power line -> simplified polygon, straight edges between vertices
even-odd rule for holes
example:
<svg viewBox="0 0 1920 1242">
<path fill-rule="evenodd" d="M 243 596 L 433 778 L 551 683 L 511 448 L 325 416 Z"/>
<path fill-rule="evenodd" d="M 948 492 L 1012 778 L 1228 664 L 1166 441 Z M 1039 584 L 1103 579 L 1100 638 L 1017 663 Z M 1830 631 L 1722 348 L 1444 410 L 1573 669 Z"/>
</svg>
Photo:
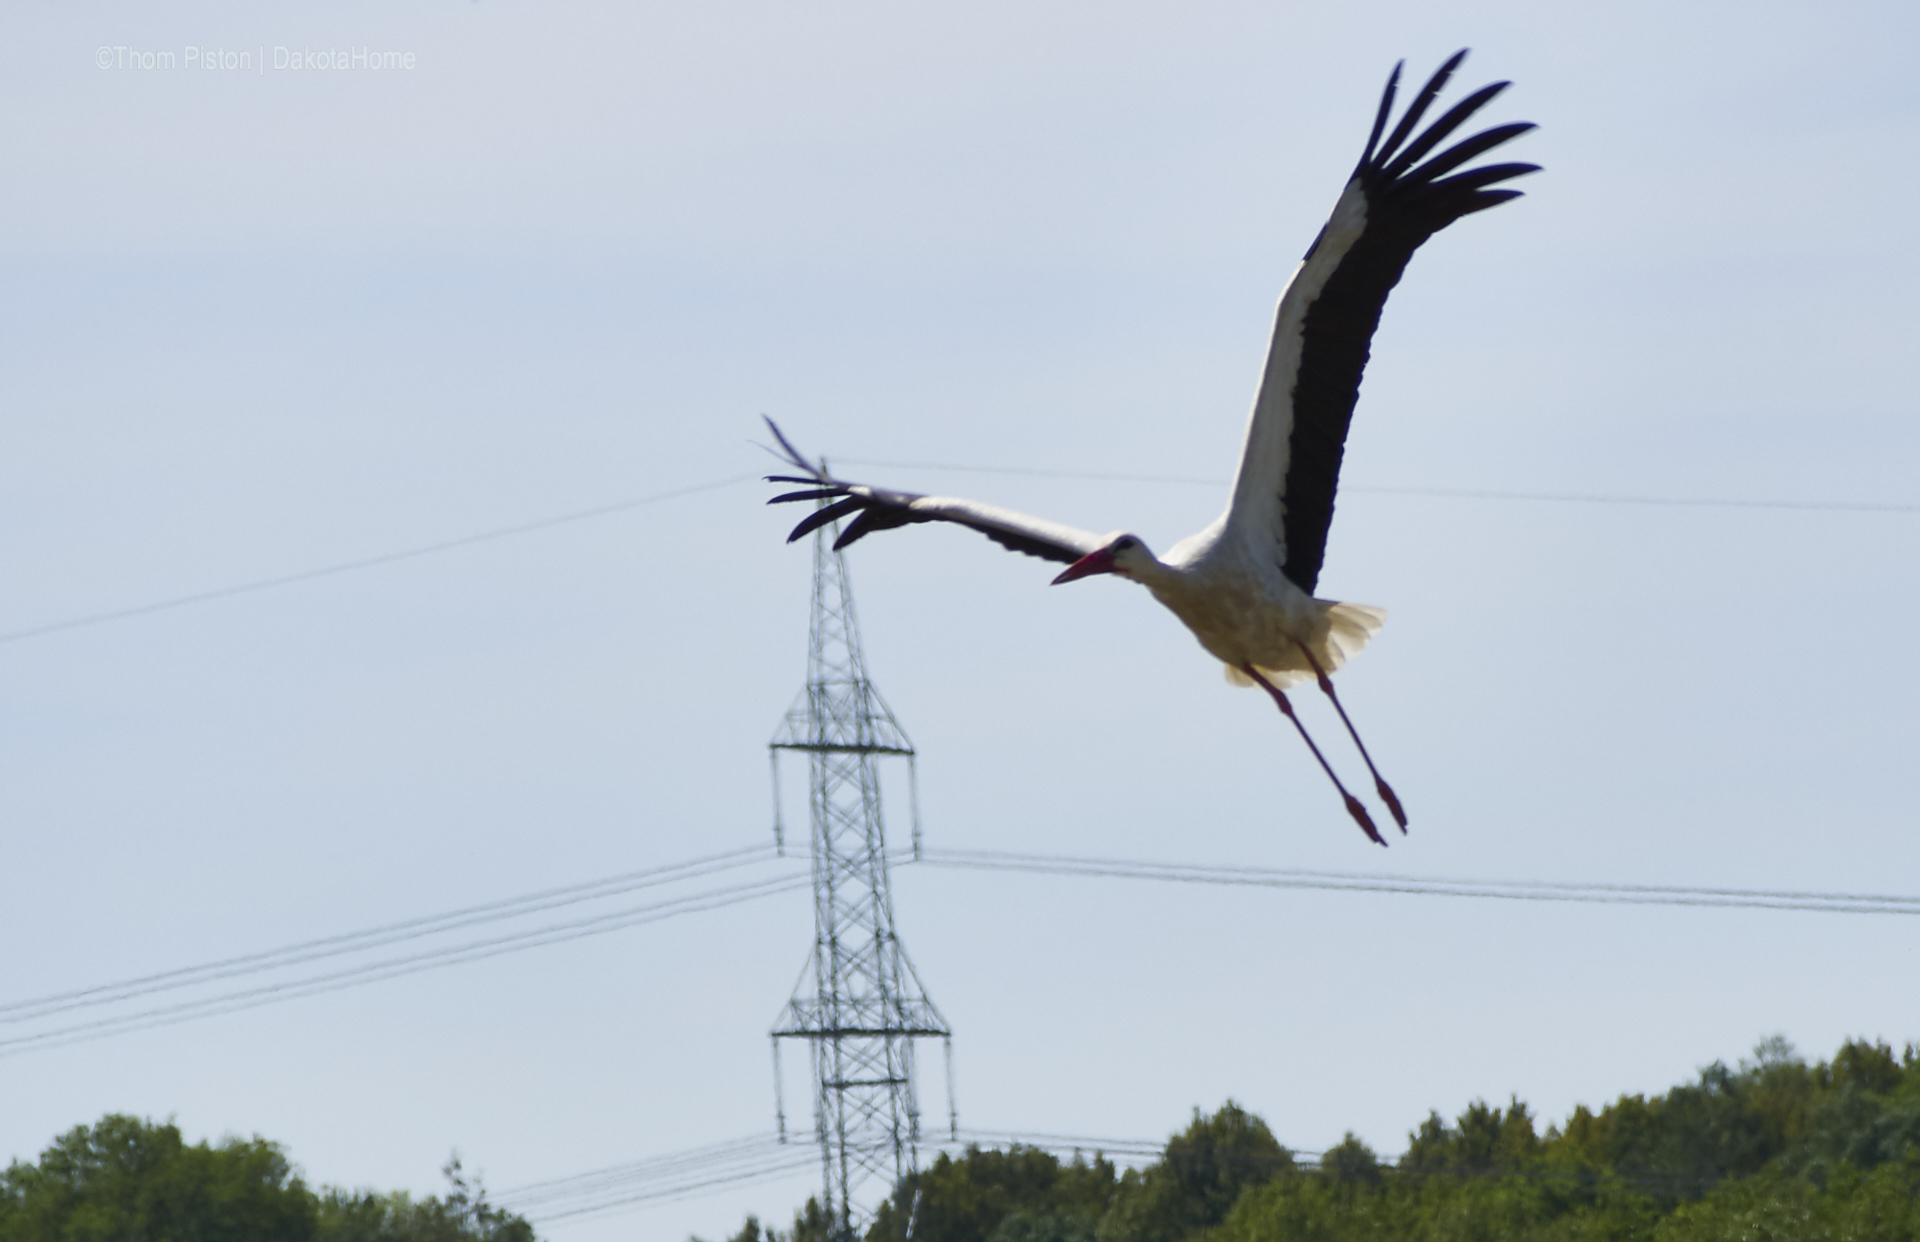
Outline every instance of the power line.
<svg viewBox="0 0 1920 1242">
<path fill-rule="evenodd" d="M 1344 484 L 1341 491 L 1460 499 L 1680 507 L 1712 507 L 1881 513 L 1920 513 L 1920 504 L 1889 502 L 1813 501 L 1656 496 L 1590 493 L 1572 493 Z M 1094 481 L 1203 486 L 1226 489 L 1229 480 L 1209 477 L 1116 473 L 850 458 L 835 458 L 836 463 L 939 472 L 1029 476 Z"/>
<path fill-rule="evenodd" d="M 1101 1155 L 1153 1160 L 1161 1157 L 1166 1142 L 1152 1140 L 967 1129 L 961 1129 L 956 1138 L 932 1141 L 929 1145 L 939 1147 L 1031 1148 L 1057 1154 L 1095 1153 Z"/>
<path fill-rule="evenodd" d="M 80 615 L 0 634 L 0 645 L 276 588 L 624 512 L 632 509 L 751 481 L 759 475 L 742 475 L 397 551 L 117 609 Z M 1456 499 L 1672 507 L 1689 507 L 1904 514 L 1920 513 L 1920 504 L 1892 502 L 1813 501 L 1490 490 L 1349 484 L 1342 489 L 1349 492 Z M 1115 473 L 852 458 L 839 458 L 845 464 L 954 473 L 972 473 L 1151 484 L 1226 487 L 1226 480 L 1191 476 Z"/>
<path fill-rule="evenodd" d="M 284 586 L 429 555 L 554 527 L 598 518 L 673 499 L 735 485 L 755 479 L 758 475 L 741 475 L 507 527 L 497 528 L 417 547 L 147 603 L 124 608 L 81 615 L 1 634 L 0 645 L 63 631 L 86 627 Z"/>
<path fill-rule="evenodd" d="M 809 1167 L 816 1157 L 785 1146 L 775 1134 L 766 1133 L 521 1186 L 497 1196 L 494 1202 L 537 1223 L 631 1210 L 724 1187 L 779 1178 Z M 1407 1166 L 1408 1155 L 1376 1155 L 1382 1175 L 1400 1179 L 1469 1178 L 1624 1184 L 1639 1186 L 1711 1186 L 1719 1180 L 1672 1170 L 1640 1169 L 1523 1168 L 1484 1166 Z M 950 1138 L 923 1139 L 923 1144 L 936 1149 L 1033 1149 L 1056 1155 L 1120 1157 L 1115 1163 L 1137 1167 L 1164 1159 L 1168 1142 L 1160 1140 L 968 1129 Z M 1188 1151 L 1187 1158 L 1234 1166 L 1286 1167 L 1305 1173 L 1321 1169 L 1326 1152 L 1283 1147 L 1273 1153 Z"/>
<path fill-rule="evenodd" d="M 640 889 L 706 876 L 773 858 L 777 852 L 770 846 L 758 846 L 450 911 L 145 976 L 0 1005 L 0 1026 L 32 1021 L 57 1012 L 116 1003 L 142 995 L 191 987 L 215 980 L 278 969 L 303 962 L 364 951 L 370 948 L 609 897 Z"/>
<path fill-rule="evenodd" d="M 498 1195 L 495 1202 L 538 1223 L 598 1214 L 676 1199 L 725 1186 L 768 1180 L 815 1167 L 820 1157 L 809 1147 L 787 1144 L 775 1133 L 765 1133 L 718 1144 L 612 1166 L 577 1175 L 528 1184 Z"/>
<path fill-rule="evenodd" d="M 819 1155 L 810 1146 L 790 1145 L 771 1132 L 520 1186 L 495 1196 L 494 1202 L 539 1224 L 642 1207 L 723 1187 L 773 1179 L 816 1166 Z M 1126 1162 L 1153 1161 L 1163 1154 L 1165 1142 L 975 1130 L 961 1130 L 957 1139 L 922 1139 L 923 1145 L 938 1148 L 990 1147 L 995 1148 L 1026 1147 L 1058 1153 L 1089 1152 L 1121 1156 Z"/>
<path fill-rule="evenodd" d="M 834 457 L 832 465 L 857 465 L 893 469 L 913 469 L 944 473 L 971 473 L 1112 482 L 1126 482 L 1171 485 L 1188 485 L 1225 488 L 1227 480 L 1210 477 L 1080 471 L 1036 468 L 946 464 L 875 459 Z"/>
<path fill-rule="evenodd" d="M 533 1205 L 600 1192 L 607 1186 L 664 1174 L 676 1176 L 688 1169 L 760 1155 L 788 1146 L 775 1131 L 769 1131 L 712 1145 L 614 1165 L 577 1174 L 525 1184 L 496 1196 L 499 1201 L 511 1200 L 515 1205 Z"/>
<path fill-rule="evenodd" d="M 1467 499 L 1639 506 L 1756 509 L 1908 514 L 1920 513 L 1920 504 L 1892 502 L 1805 501 L 1763 499 L 1676 497 L 1451 489 L 1443 488 L 1357 485 L 1345 490 L 1368 493 Z"/>
<path fill-rule="evenodd" d="M 814 1166 L 820 1157 L 810 1146 L 788 1145 L 775 1133 L 766 1133 L 516 1187 L 495 1197 L 495 1202 L 538 1223 L 634 1208 L 722 1187 L 776 1178 Z M 1057 1152 L 1097 1151 L 1137 1161 L 1159 1159 L 1165 1142 L 975 1130 L 961 1130 L 957 1139 L 922 1139 L 924 1145 L 936 1148 L 1017 1146 Z"/>
<path fill-rule="evenodd" d="M 122 1014 L 0 1040 L 0 1057 L 57 1047 L 209 1017 L 220 1016 L 283 1001 L 307 997 L 615 931 L 805 888 L 809 877 L 790 874 L 670 900 L 371 963 L 340 970 Z"/>
<path fill-rule="evenodd" d="M 1905 915 L 1920 914 L 1920 897 L 1869 893 L 1435 877 L 1145 861 L 928 848 L 920 861 L 896 865 L 1236 886 L 1550 902 Z M 0 1057 L 211 1017 L 619 930 L 796 890 L 809 883 L 805 875 L 786 874 L 700 893 L 307 976 L 0 1039 Z M 770 859 L 771 847 L 750 848 L 652 868 L 192 966 L 0 1005 L 0 1024 L 23 1024 L 61 1013 L 273 970 L 617 895 L 660 884 L 704 877 Z"/>
<path fill-rule="evenodd" d="M 611 1197 L 578 1204 L 531 1210 L 523 1214 L 536 1223 L 545 1224 L 553 1221 L 640 1207 L 674 1200 L 721 1188 L 782 1177 L 818 1167 L 818 1153 L 789 1148 L 777 1159 L 705 1175 L 690 1174 L 691 1179 L 629 1190 Z"/>
<path fill-rule="evenodd" d="M 929 848 L 915 865 L 1046 874 L 1274 888 L 1373 892 L 1528 901 L 1794 910 L 1839 913 L 1920 915 L 1920 897 L 1859 893 L 1453 878 L 1186 864 Z"/>
<path fill-rule="evenodd" d="M 538 1224 L 629 1211 L 726 1187 L 772 1180 L 805 1170 L 815 1162 L 814 1154 L 785 1145 L 775 1134 L 765 1133 L 517 1187 L 495 1197 L 495 1203 Z M 1160 1140 L 963 1129 L 957 1136 L 921 1140 L 925 1146 L 950 1151 L 1031 1149 L 1061 1156 L 1094 1156 L 1137 1168 L 1164 1159 L 1168 1142 Z M 1403 1167 L 1406 1156 L 1378 1155 L 1382 1174 L 1404 1178 L 1466 1177 L 1591 1182 L 1620 1182 L 1637 1185 L 1712 1185 L 1711 1180 L 1663 1171 L 1493 1168 L 1489 1167 Z M 1283 1147 L 1275 1153 L 1189 1151 L 1188 1159 L 1204 1159 L 1220 1164 L 1314 1171 L 1321 1167 L 1325 1152 Z"/>
</svg>

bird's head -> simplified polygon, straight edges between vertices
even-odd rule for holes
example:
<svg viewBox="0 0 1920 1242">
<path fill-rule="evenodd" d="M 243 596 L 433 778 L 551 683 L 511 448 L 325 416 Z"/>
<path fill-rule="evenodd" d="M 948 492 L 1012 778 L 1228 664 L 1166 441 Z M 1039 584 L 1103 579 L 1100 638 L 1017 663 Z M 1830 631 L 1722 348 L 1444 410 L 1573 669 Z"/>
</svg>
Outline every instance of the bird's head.
<svg viewBox="0 0 1920 1242">
<path fill-rule="evenodd" d="M 1120 534 L 1111 538 L 1101 547 L 1076 561 L 1052 581 L 1056 585 L 1097 574 L 1110 573 L 1138 581 L 1147 567 L 1156 563 L 1156 559 L 1144 543 L 1136 535 Z"/>
</svg>

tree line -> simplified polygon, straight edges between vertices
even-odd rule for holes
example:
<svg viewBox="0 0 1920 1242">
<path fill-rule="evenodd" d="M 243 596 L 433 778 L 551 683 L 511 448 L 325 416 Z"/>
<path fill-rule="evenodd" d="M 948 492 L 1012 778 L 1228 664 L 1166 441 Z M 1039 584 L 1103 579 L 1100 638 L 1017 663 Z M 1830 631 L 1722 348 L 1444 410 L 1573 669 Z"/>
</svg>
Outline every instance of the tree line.
<svg viewBox="0 0 1920 1242">
<path fill-rule="evenodd" d="M 1776 1036 L 1734 1068 L 1716 1062 L 1662 1095 L 1625 1095 L 1595 1112 L 1583 1106 L 1543 1130 L 1525 1103 L 1513 1098 L 1503 1107 L 1476 1101 L 1450 1121 L 1433 1112 L 1410 1133 L 1404 1155 L 1388 1161 L 1350 1134 L 1316 1161 L 1301 1159 L 1277 1140 L 1263 1120 L 1230 1102 L 1171 1137 L 1158 1161 L 1124 1171 L 1098 1155 L 1066 1161 L 1036 1149 L 966 1150 L 902 1179 L 858 1242 L 1920 1242 L 1920 1049 L 1849 1040 L 1829 1060 L 1810 1064 Z M 751 1217 L 730 1242 L 839 1242 L 830 1213 L 811 1200 L 786 1230 L 770 1229 Z"/>
<path fill-rule="evenodd" d="M 534 1242 L 535 1232 L 526 1220 L 488 1204 L 483 1186 L 466 1176 L 456 1155 L 442 1170 L 449 1184 L 445 1195 L 414 1198 L 406 1193 L 307 1187 L 279 1145 L 257 1137 L 188 1145 L 175 1125 L 114 1114 L 61 1135 L 32 1163 L 16 1160 L 0 1177 L 0 1242 Z"/>
<path fill-rule="evenodd" d="M 1776 1037 L 1734 1068 L 1716 1062 L 1662 1095 L 1625 1095 L 1595 1112 L 1583 1106 L 1543 1129 L 1523 1101 L 1475 1102 L 1450 1121 L 1433 1112 L 1410 1133 L 1404 1155 L 1387 1160 L 1351 1134 L 1314 1160 L 1287 1149 L 1262 1119 L 1231 1102 L 1193 1118 L 1150 1165 L 1123 1170 L 1097 1153 L 1065 1160 L 1031 1147 L 946 1154 L 902 1180 L 856 1240 L 839 1237 L 823 1205 L 811 1199 L 785 1230 L 749 1219 L 730 1242 L 1920 1242 L 1920 1050 L 1861 1040 L 1847 1041 L 1829 1060 L 1809 1063 Z M 259 1137 L 188 1144 L 173 1124 L 111 1114 L 60 1136 L 34 1162 L 16 1161 L 0 1175 L 0 1242 L 536 1242 L 528 1221 L 493 1205 L 453 1158 L 442 1196 L 307 1186 L 280 1146 Z"/>
</svg>

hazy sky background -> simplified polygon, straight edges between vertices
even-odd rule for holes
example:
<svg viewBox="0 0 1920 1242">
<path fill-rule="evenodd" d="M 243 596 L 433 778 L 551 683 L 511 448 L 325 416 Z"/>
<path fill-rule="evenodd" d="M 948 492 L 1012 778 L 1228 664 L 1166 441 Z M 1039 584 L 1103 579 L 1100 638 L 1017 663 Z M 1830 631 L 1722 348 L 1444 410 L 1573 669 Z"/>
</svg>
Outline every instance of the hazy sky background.
<svg viewBox="0 0 1920 1242">
<path fill-rule="evenodd" d="M 1393 61 L 1419 76 L 1466 44 L 1462 87 L 1514 79 L 1486 120 L 1529 119 L 1527 199 L 1460 224 L 1420 252 L 1388 308 L 1358 409 L 1321 593 L 1389 607 L 1389 627 L 1341 679 L 1346 702 L 1414 818 L 1387 853 L 1364 842 L 1265 696 L 1233 690 L 1168 613 L 1117 580 L 1048 590 L 1049 569 L 960 531 L 918 530 L 865 542 L 851 556 L 872 672 L 917 743 L 931 844 L 1420 874 L 1920 893 L 1912 794 L 1920 513 L 1446 499 L 1365 487 L 1920 505 L 1915 398 L 1920 11 L 1905 3 L 656 5 L 475 3 L 202 4 L 86 1 L 15 6 L 0 23 L 0 633 L 761 471 L 758 415 L 875 482 L 959 492 L 1167 547 L 1218 512 L 1282 283 L 1342 187 Z M 4 1003 L 764 841 L 770 817 L 764 745 L 804 677 L 808 556 L 747 482 L 607 518 L 151 616 L 0 644 L 0 821 L 6 826 Z M 1152 1138 L 1233 1096 L 1303 1149 L 1358 1134 L 1392 1152 L 1426 1113 L 1517 1093 L 1544 1116 L 1671 1084 L 1775 1031 L 1822 1056 L 1848 1035 L 1920 1039 L 1910 919 L 1215 890 L 907 869 L 896 878 L 901 934 L 953 1026 L 964 1125 Z M 115 1109 L 284 1142 L 312 1181 L 432 1190 L 453 1146 L 498 1189 L 760 1131 L 773 1120 L 765 1034 L 806 956 L 811 912 L 801 894 L 236 1015 L 0 1060 L 0 1157 L 33 1157 L 55 1133 Z M 730 1234 L 749 1209 L 783 1222 L 814 1183 L 809 1176 L 548 1231 L 563 1242 Z M 411 51 L 408 72 L 101 70 L 99 47 Z M 859 459 L 1220 478 L 1220 489 L 854 466 Z M 805 1121 L 800 1057 L 788 1062 L 789 1113 Z"/>
</svg>

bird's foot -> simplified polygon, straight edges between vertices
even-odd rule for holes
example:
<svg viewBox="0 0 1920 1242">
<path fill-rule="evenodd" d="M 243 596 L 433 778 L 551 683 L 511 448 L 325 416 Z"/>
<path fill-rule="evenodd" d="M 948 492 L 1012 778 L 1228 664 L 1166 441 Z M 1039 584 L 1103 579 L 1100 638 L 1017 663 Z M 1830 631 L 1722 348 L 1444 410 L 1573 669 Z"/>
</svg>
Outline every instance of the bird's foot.
<svg viewBox="0 0 1920 1242">
<path fill-rule="evenodd" d="M 1281 711 L 1294 725 L 1315 759 L 1341 796 L 1350 815 L 1372 841 L 1384 847 L 1386 843 L 1377 830 L 1365 807 L 1344 786 L 1296 714 L 1284 692 L 1274 685 L 1249 663 L 1242 666 L 1245 672 L 1258 684 L 1267 690 Z M 1398 814 L 1398 802 L 1387 790 L 1388 803 Z"/>
<path fill-rule="evenodd" d="M 1376 844 L 1385 847 L 1387 843 L 1378 832 L 1368 812 L 1358 799 L 1349 793 L 1343 793 L 1346 806 L 1350 814 L 1369 838 Z"/>
<path fill-rule="evenodd" d="M 1406 835 L 1408 828 L 1408 820 L 1400 802 L 1390 786 L 1376 774 L 1376 791 L 1386 806 L 1402 834 Z"/>
</svg>

